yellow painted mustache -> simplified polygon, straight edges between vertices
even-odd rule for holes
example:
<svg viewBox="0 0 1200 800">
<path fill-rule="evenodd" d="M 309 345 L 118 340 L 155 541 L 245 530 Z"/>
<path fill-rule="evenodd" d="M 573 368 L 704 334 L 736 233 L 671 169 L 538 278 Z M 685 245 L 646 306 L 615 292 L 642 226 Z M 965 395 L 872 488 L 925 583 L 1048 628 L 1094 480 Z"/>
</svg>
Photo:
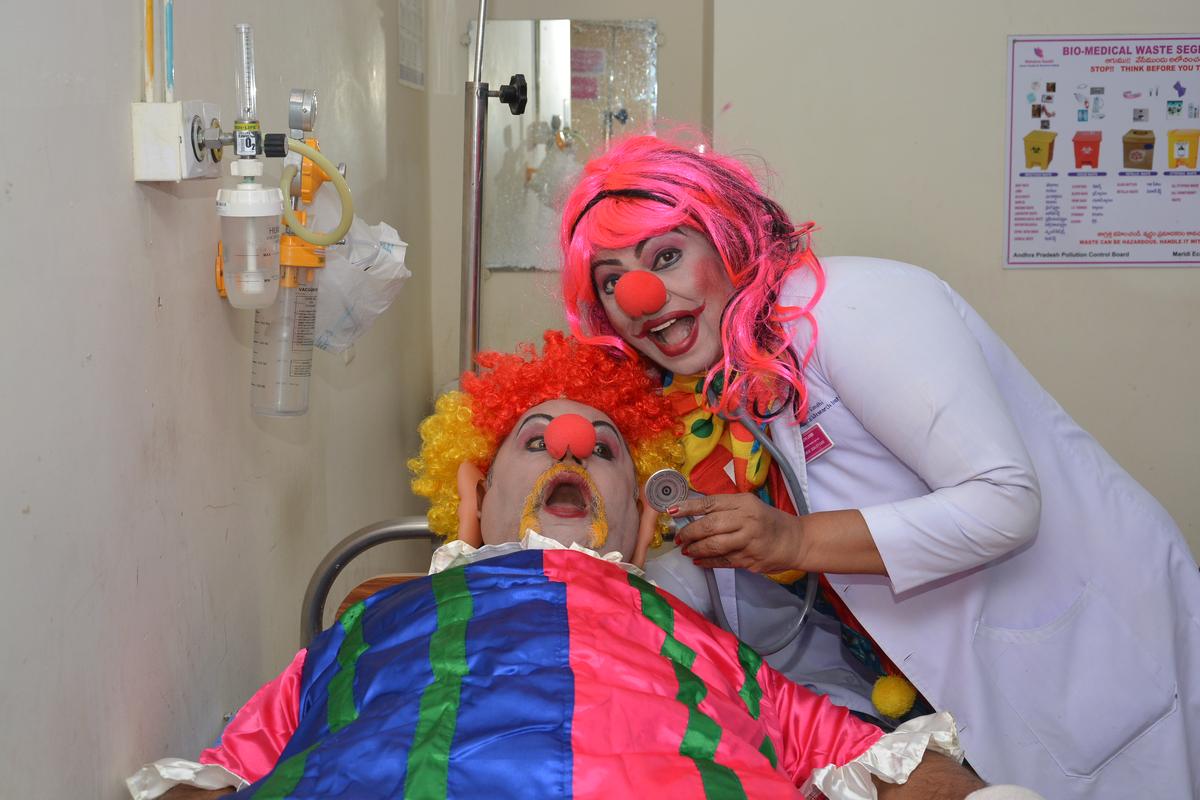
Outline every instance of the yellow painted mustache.
<svg viewBox="0 0 1200 800">
<path fill-rule="evenodd" d="M 609 531 L 609 526 L 602 497 L 586 469 L 577 465 L 560 463 L 552 466 L 539 476 L 525 502 L 520 523 L 520 532 L 531 530 L 539 531 L 540 524 L 537 515 L 543 506 L 543 498 L 547 487 L 557 477 L 564 473 L 570 473 L 580 477 L 589 491 L 590 499 L 592 537 L 589 546 L 594 549 L 599 549 L 605 544 Z"/>
</svg>

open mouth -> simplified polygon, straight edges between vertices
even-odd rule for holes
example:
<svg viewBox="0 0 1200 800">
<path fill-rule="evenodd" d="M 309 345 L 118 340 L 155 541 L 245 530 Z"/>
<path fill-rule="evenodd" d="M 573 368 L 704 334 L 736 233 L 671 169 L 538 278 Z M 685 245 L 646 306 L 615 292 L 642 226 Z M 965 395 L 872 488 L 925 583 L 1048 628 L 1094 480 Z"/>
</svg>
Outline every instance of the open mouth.
<svg viewBox="0 0 1200 800">
<path fill-rule="evenodd" d="M 527 497 L 520 521 L 520 531 L 534 530 L 565 545 L 576 543 L 597 549 L 604 546 L 608 536 L 608 524 L 602 496 L 585 469 L 577 465 L 556 464 L 548 469 L 540 476 Z"/>
<path fill-rule="evenodd" d="M 679 311 L 650 320 L 644 325 L 640 335 L 654 343 L 665 356 L 674 357 L 687 352 L 694 345 L 698 335 L 698 319 L 706 307 L 702 304 L 699 308 L 689 311 Z"/>
<path fill-rule="evenodd" d="M 566 518 L 579 518 L 589 516 L 592 503 L 592 492 L 582 477 L 572 472 L 562 472 L 555 476 L 547 485 L 542 493 L 541 506 L 544 511 L 556 516 Z"/>
</svg>

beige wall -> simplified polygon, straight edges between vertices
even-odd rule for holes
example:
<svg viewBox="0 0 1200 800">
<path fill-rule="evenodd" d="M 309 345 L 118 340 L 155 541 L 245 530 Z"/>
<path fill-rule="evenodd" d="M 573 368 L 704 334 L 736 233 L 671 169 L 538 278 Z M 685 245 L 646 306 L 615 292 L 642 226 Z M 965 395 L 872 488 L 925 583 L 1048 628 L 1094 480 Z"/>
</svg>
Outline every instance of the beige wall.
<svg viewBox="0 0 1200 800">
<path fill-rule="evenodd" d="M 3 120 L 0 133 L 0 239 L 5 241 L 0 302 L 0 571 L 0 749 L 4 760 L 0 797 L 40 798 L 128 797 L 121 780 L 147 759 L 194 755 L 219 732 L 222 719 L 287 662 L 297 647 L 300 600 L 312 570 L 331 544 L 364 523 L 425 509 L 408 494 L 404 458 L 415 450 L 416 425 L 430 405 L 429 274 L 425 94 L 400 86 L 393 76 L 398 38 L 396 4 L 390 0 L 262 0 L 255 2 L 176 2 L 177 94 L 234 104 L 233 25 L 241 20 L 255 24 L 260 112 L 268 130 L 285 130 L 288 89 L 315 86 L 322 97 L 317 129 L 326 153 L 347 162 L 361 217 L 393 223 L 408 242 L 412 277 L 392 310 L 360 341 L 352 364 L 318 351 L 308 416 L 287 420 L 253 417 L 249 410 L 251 312 L 233 310 L 213 292 L 212 264 L 218 228 L 213 206 L 217 181 L 138 186 L 132 181 L 129 103 L 140 95 L 141 13 L 139 2 L 6 3 L 0 19 Z"/>
<path fill-rule="evenodd" d="M 1200 555 L 1200 417 L 1195 400 L 1200 391 L 1199 269 L 1003 270 L 1006 36 L 1014 34 L 1199 32 L 1200 4 L 1187 0 L 1139 4 L 1074 0 L 1052 3 L 934 1 L 814 3 L 785 0 L 716 0 L 714 20 L 714 123 L 719 146 L 757 153 L 775 170 L 775 194 L 794 215 L 819 222 L 818 248 L 821 253 L 891 257 L 927 267 L 953 284 L 1005 338 L 1032 372 L 1081 424 L 1166 505 Z"/>
<path fill-rule="evenodd" d="M 432 78 L 441 91 L 431 92 L 429 122 L 431 192 L 433 284 L 432 303 L 436 316 L 433 337 L 434 386 L 441 387 L 456 379 L 459 372 L 459 306 L 461 275 L 461 231 L 463 132 L 463 84 L 467 79 L 467 49 L 460 41 L 477 12 L 477 3 L 464 0 L 446 0 L 448 10 L 438 15 L 447 23 L 433 31 L 431 47 L 457 51 L 457 58 L 438 60 L 443 65 Z M 694 125 L 705 125 L 710 112 L 710 68 L 704 41 L 711 18 L 711 0 L 615 0 L 602 4 L 581 0 L 492 0 L 488 6 L 488 19 L 657 19 L 660 41 L 658 56 L 659 119 Z M 509 350 L 518 342 L 538 340 L 543 329 L 564 326 L 556 295 L 556 274 L 485 272 L 481 303 L 481 346 L 485 349 Z M 509 115 L 507 109 L 494 100 L 489 109 L 492 116 Z"/>
</svg>

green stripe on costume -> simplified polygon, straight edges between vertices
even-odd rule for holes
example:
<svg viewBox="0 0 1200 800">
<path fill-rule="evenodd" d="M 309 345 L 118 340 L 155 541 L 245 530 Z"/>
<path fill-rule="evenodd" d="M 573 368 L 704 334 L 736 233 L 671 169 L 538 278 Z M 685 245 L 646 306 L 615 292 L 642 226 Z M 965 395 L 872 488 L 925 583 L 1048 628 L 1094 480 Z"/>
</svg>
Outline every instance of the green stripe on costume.
<svg viewBox="0 0 1200 800">
<path fill-rule="evenodd" d="M 734 771 L 729 768 L 710 760 L 697 760 L 696 764 L 700 772 L 706 798 L 721 800 L 739 798 L 743 800 L 747 797 L 739 779 Z"/>
<path fill-rule="evenodd" d="M 739 778 L 733 770 L 716 762 L 714 758 L 722 735 L 722 730 L 718 723 L 698 708 L 708 691 L 702 680 L 690 669 L 697 655 L 693 650 L 677 640 L 674 635 L 674 613 L 669 604 L 650 583 L 632 574 L 628 574 L 629 583 L 640 593 L 643 614 L 666 633 L 660 652 L 672 664 L 680 686 L 676 699 L 688 707 L 688 722 L 680 746 L 680 754 L 693 760 L 699 771 L 706 798 L 725 800 L 746 797 Z"/>
<path fill-rule="evenodd" d="M 330 680 L 328 691 L 327 712 L 327 722 L 330 732 L 335 733 L 358 718 L 358 712 L 353 695 L 354 678 L 358 659 L 370 648 L 363 639 L 362 628 L 362 618 L 366 602 L 360 601 L 348 609 L 338 621 L 346 634 L 337 652 L 338 670 Z M 253 795 L 256 800 L 282 800 L 292 793 L 303 776 L 308 756 L 319 745 L 313 744 L 275 767 L 265 781 Z"/>
<path fill-rule="evenodd" d="M 778 768 L 778 757 L 769 736 L 765 736 L 759 750 L 768 760 L 773 768 Z"/>
<path fill-rule="evenodd" d="M 670 636 L 673 636 L 674 624 L 674 613 L 669 604 L 648 582 L 629 573 L 630 583 L 641 593 L 642 607 L 642 613 Z"/>
<path fill-rule="evenodd" d="M 302 777 L 304 773 L 307 758 L 310 753 L 317 745 L 315 744 L 294 755 L 275 767 L 269 776 L 253 795 L 254 800 L 282 800 L 292 793 Z"/>
<path fill-rule="evenodd" d="M 762 689 L 757 680 L 757 674 L 762 662 L 762 656 L 739 640 L 738 645 L 738 660 L 742 666 L 745 678 L 743 686 L 739 693 L 752 717 L 757 720 L 760 715 L 761 707 Z"/>
<path fill-rule="evenodd" d="M 761 712 L 761 701 L 763 694 L 762 686 L 758 681 L 757 676 L 763 662 L 762 656 L 739 640 L 738 647 L 738 659 L 742 666 L 745 680 L 739 694 L 753 718 L 758 719 Z M 777 766 L 778 759 L 773 744 L 768 736 L 765 736 L 759 750 L 768 760 L 773 768 Z"/>
<path fill-rule="evenodd" d="M 348 609 L 338 621 L 346 633 L 337 653 L 338 672 L 331 678 L 328 691 L 327 720 L 330 732 L 334 734 L 358 718 L 358 710 L 354 701 L 353 692 L 356 666 L 359 658 L 370 648 L 363 639 L 362 626 L 362 619 L 366 601 L 360 601 Z"/>
<path fill-rule="evenodd" d="M 432 576 L 432 588 L 437 604 L 437 627 L 430 640 L 430 657 L 433 679 L 422 694 L 413 742 L 409 752 L 404 791 L 405 797 L 444 798 L 447 792 L 450 749 L 457 723 L 461 693 L 462 678 L 468 673 L 466 657 L 466 626 L 473 614 L 473 603 L 466 581 L 465 568 L 459 567 Z"/>
</svg>

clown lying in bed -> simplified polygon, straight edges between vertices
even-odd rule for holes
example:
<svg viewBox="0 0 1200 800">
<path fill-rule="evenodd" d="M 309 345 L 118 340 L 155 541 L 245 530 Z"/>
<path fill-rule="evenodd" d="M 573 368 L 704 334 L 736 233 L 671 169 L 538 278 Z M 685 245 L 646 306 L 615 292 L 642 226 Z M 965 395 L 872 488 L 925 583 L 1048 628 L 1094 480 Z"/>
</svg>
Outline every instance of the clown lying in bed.
<svg viewBox="0 0 1200 800">
<path fill-rule="evenodd" d="M 169 758 L 146 766 L 127 781 L 134 798 L 212 796 L 238 789 L 238 798 L 705 797 L 960 798 L 983 785 L 963 766 L 952 719 L 944 713 L 913 720 L 888 735 L 777 673 L 754 652 L 645 579 L 640 568 L 661 531 L 661 520 L 638 496 L 647 475 L 680 462 L 670 410 L 637 365 L 548 332 L 544 353 L 483 354 L 479 375 L 463 375 L 463 392 L 449 392 L 422 426 L 423 450 L 414 463 L 416 492 L 431 498 L 430 526 L 453 539 L 436 553 L 430 576 L 382 591 L 355 605 L 247 703 L 198 763 Z"/>
</svg>

